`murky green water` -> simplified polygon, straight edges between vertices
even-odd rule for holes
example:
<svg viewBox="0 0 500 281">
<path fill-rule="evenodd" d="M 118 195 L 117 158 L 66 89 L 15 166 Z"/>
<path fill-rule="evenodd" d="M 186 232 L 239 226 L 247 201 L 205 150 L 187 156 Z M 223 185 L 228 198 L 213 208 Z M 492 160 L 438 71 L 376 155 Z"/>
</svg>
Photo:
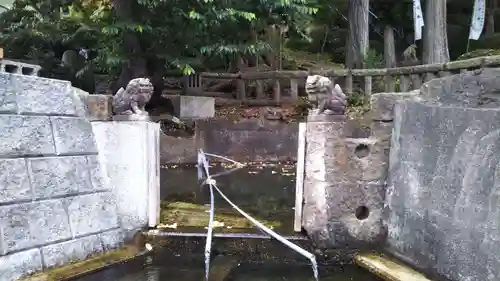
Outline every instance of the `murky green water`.
<svg viewBox="0 0 500 281">
<path fill-rule="evenodd" d="M 279 222 L 274 230 L 283 235 L 293 234 L 293 225 L 295 198 L 295 165 L 291 163 L 253 163 L 242 169 L 217 178 L 217 184 L 227 197 L 252 216 L 261 221 L 266 220 L 270 223 Z M 215 238 L 213 243 L 210 276 L 209 281 L 306 281 L 313 280 L 312 270 L 307 260 L 278 242 L 265 239 L 231 239 Z M 203 255 L 205 238 L 187 237 L 162 237 L 162 249 L 157 248 L 148 256 L 77 279 L 78 281 L 204 281 L 205 272 Z M 208 222 L 206 211 L 209 195 L 208 188 L 200 188 L 195 167 L 170 165 L 161 168 L 161 182 L 162 216 L 164 225 L 169 225 L 163 230 L 171 232 L 206 232 L 205 226 Z M 379 279 L 355 265 L 319 266 L 320 280 L 343 281 L 379 281 Z M 231 208 L 219 195 L 215 197 L 216 219 L 223 223 L 215 232 L 232 232 L 261 233 L 254 228 L 234 227 L 241 223 L 242 216 Z M 212 166 L 211 173 L 215 174 L 233 168 L 229 165 L 218 164 Z M 300 245 L 306 248 L 310 243 L 306 241 L 297 241 Z M 194 216 L 206 216 L 198 220 L 193 219 Z"/>
<path fill-rule="evenodd" d="M 258 219 L 279 221 L 280 225 L 276 230 L 290 234 L 293 229 L 293 225 L 295 198 L 295 163 L 252 163 L 246 167 L 231 173 L 216 178 L 218 187 L 224 192 L 227 197 L 246 212 Z M 196 168 L 192 166 L 183 166 L 171 165 L 161 169 L 161 197 L 164 202 L 184 202 L 204 205 L 209 203 L 209 192 L 207 188 L 201 188 L 197 180 Z M 230 214 L 235 216 L 242 217 L 231 208 L 223 199 L 216 195 L 215 200 L 216 213 Z M 229 170 L 234 167 L 221 164 L 213 164 L 210 172 L 214 174 Z"/>
<path fill-rule="evenodd" d="M 200 281 L 204 280 L 204 274 L 203 259 L 201 256 L 173 257 L 166 253 L 156 253 L 155 255 L 145 257 L 76 279 L 74 281 Z M 241 263 L 232 258 L 216 257 L 212 263 L 211 273 L 209 281 L 308 281 L 313 280 L 310 267 L 307 263 L 301 264 L 282 264 L 274 262 L 261 264 Z M 354 265 L 342 266 L 320 267 L 320 280 L 337 281 L 379 281 L 381 280 L 362 269 Z"/>
</svg>

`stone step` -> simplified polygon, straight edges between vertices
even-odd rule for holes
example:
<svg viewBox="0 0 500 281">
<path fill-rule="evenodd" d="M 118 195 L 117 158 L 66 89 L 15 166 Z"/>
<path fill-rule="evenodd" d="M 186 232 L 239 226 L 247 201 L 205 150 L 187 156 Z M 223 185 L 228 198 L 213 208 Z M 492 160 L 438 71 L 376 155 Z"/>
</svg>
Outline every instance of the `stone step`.
<svg viewBox="0 0 500 281">
<path fill-rule="evenodd" d="M 394 261 L 386 257 L 379 255 L 370 253 L 368 254 L 358 254 L 355 258 L 355 263 L 360 266 L 364 268 L 383 279 L 387 281 L 432 281 L 426 277 L 422 274 L 400 263 Z"/>
</svg>

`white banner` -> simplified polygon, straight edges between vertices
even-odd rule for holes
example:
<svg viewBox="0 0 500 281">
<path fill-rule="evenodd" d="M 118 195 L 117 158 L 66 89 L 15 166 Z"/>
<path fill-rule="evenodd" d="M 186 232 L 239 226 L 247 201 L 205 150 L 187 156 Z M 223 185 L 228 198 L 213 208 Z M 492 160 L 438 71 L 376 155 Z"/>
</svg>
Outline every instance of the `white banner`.
<svg viewBox="0 0 500 281">
<path fill-rule="evenodd" d="M 476 40 L 478 40 L 483 30 L 485 21 L 485 16 L 486 0 L 475 0 L 474 4 L 474 8 L 471 22 L 469 35 L 469 39 Z"/>
<path fill-rule="evenodd" d="M 424 20 L 420 0 L 413 0 L 413 9 L 414 25 L 415 41 L 417 40 L 421 40 L 422 38 L 422 31 L 424 24 Z"/>
</svg>

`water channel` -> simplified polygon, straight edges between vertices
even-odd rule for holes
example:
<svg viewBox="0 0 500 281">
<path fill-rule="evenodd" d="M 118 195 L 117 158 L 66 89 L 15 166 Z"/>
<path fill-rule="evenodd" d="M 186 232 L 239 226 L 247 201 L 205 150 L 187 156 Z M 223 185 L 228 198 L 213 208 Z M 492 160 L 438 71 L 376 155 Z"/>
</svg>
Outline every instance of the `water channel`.
<svg viewBox="0 0 500 281">
<path fill-rule="evenodd" d="M 76 279 L 78 281 L 198 281 L 205 279 L 204 256 L 205 237 L 185 237 L 198 233 L 206 233 L 208 220 L 209 198 L 208 187 L 201 188 L 196 176 L 196 167 L 192 165 L 170 165 L 162 167 L 161 174 L 162 181 L 161 185 L 162 209 L 160 231 L 169 234 L 161 237 L 162 244 L 147 255 L 117 266 Z M 312 251 L 311 245 L 303 235 L 293 232 L 293 226 L 295 195 L 295 165 L 291 163 L 251 163 L 247 167 L 217 178 L 217 186 L 239 207 L 281 235 L 293 236 L 295 243 Z M 275 240 L 254 238 L 224 238 L 215 236 L 213 242 L 210 274 L 209 281 L 301 281 L 314 280 L 309 261 Z M 215 204 L 215 234 L 230 235 L 253 234 L 263 236 L 263 233 L 229 206 L 223 199 L 216 195 Z M 353 264 L 320 263 L 319 272 L 320 280 L 343 281 L 379 281 L 380 279 Z M 235 166 L 224 164 L 213 164 L 211 170 L 212 174 L 230 170 Z"/>
</svg>

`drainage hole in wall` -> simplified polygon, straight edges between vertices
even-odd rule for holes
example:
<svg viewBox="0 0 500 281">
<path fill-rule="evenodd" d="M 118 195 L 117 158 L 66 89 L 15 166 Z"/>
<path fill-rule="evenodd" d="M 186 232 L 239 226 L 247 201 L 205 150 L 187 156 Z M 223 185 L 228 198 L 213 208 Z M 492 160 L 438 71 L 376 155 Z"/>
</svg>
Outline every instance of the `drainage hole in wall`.
<svg viewBox="0 0 500 281">
<path fill-rule="evenodd" d="M 368 218 L 369 214 L 369 209 L 365 206 L 358 206 L 355 211 L 355 215 L 358 220 L 363 220 L 367 218 Z"/>
<path fill-rule="evenodd" d="M 360 144 L 356 146 L 354 153 L 358 158 L 363 158 L 369 155 L 369 149 L 368 145 L 364 144 Z"/>
</svg>

